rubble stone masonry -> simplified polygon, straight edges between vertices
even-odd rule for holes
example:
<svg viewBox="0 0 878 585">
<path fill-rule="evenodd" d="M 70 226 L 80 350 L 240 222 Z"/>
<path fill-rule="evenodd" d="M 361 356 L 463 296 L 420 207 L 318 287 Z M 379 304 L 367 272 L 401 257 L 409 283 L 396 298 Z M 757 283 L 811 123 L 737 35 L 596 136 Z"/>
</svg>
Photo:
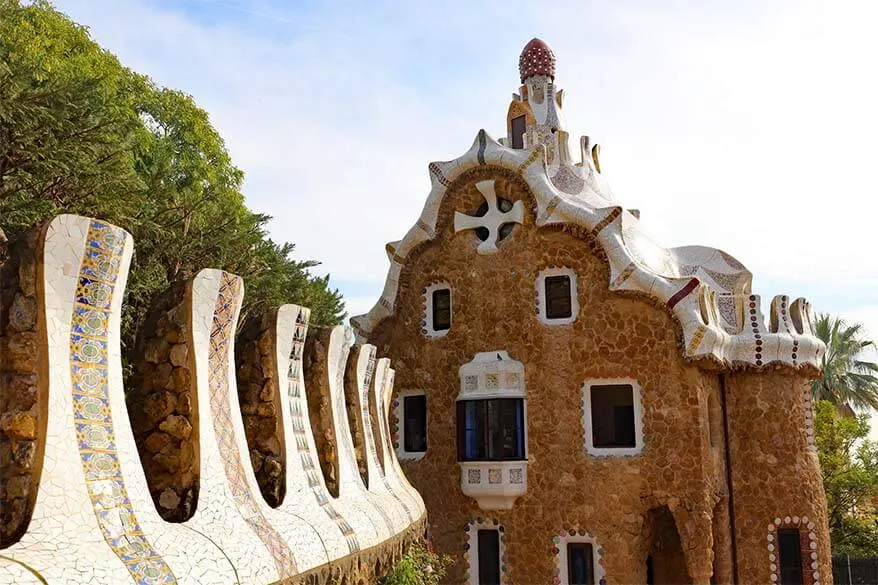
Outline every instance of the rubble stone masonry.
<svg viewBox="0 0 878 585">
<path fill-rule="evenodd" d="M 451 185 L 440 207 L 435 238 L 411 252 L 400 275 L 394 311 L 368 335 L 380 355 L 392 358 L 396 372 L 395 396 L 411 388 L 427 391 L 429 444 L 424 459 L 404 464 L 407 475 L 425 499 L 437 548 L 462 560 L 468 558 L 466 526 L 473 520 L 495 520 L 504 528 L 506 574 L 509 583 L 553 583 L 556 575 L 554 535 L 579 527 L 595 538 L 608 583 L 645 583 L 648 556 L 653 556 L 656 583 L 696 583 L 730 583 L 733 577 L 721 373 L 714 364 L 692 364 L 682 358 L 680 327 L 667 308 L 647 298 L 608 290 L 608 267 L 604 253 L 585 229 L 570 225 L 538 228 L 533 224 L 535 204 L 521 178 L 506 170 L 484 167 L 465 173 Z M 768 524 L 777 516 L 808 515 L 815 519 L 821 573 L 829 575 L 829 552 L 824 510 L 816 503 L 823 500 L 816 456 L 805 449 L 803 388 L 808 374 L 800 372 L 730 374 L 727 385 L 739 583 L 769 583 Z M 478 352 L 502 350 L 524 364 L 527 401 L 527 492 L 507 511 L 486 511 L 462 493 L 456 453 L 455 400 L 460 388 L 458 369 Z M 585 453 L 581 387 L 586 380 L 631 379 L 641 387 L 644 447 L 639 456 L 595 457 Z M 472 216 L 483 200 L 474 183 L 493 178 L 498 197 L 525 203 L 525 218 L 501 244 L 498 255 L 477 255 L 474 231 L 453 232 L 454 211 Z M 573 269 L 576 275 L 580 310 L 573 324 L 553 326 L 541 323 L 536 316 L 535 283 L 539 272 L 550 267 Z M 425 289 L 434 282 L 450 282 L 453 302 L 452 327 L 445 336 L 431 339 L 422 334 Z M 459 561 L 450 571 L 447 583 L 467 582 L 468 563 Z"/>
</svg>

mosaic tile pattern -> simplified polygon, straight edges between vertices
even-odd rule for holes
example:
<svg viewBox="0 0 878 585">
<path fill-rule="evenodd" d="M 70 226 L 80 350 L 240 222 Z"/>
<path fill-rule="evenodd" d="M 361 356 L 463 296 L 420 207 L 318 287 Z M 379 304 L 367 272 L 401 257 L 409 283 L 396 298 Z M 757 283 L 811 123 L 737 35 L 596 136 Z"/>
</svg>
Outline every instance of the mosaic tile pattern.
<svg viewBox="0 0 878 585">
<path fill-rule="evenodd" d="M 287 507 L 270 508 L 260 499 L 249 461 L 242 455 L 243 429 L 229 360 L 242 289 L 240 279 L 216 270 L 202 271 L 192 282 L 191 330 L 200 413 L 201 489 L 194 517 L 182 524 L 164 522 L 154 507 L 134 443 L 122 386 L 119 335 L 121 300 L 132 251 L 131 239 L 124 231 L 95 220 L 66 215 L 51 221 L 45 236 L 44 267 L 39 293 L 47 312 L 46 327 L 49 395 L 46 449 L 34 513 L 26 534 L 0 554 L 0 583 L 182 584 L 271 583 L 296 575 L 296 561 L 302 571 L 320 567 L 351 554 L 342 532 L 314 500 L 293 497 Z M 407 507 L 386 493 L 384 512 L 358 510 L 364 525 L 393 518 L 396 537 L 407 533 L 413 524 Z M 295 345 L 301 350 L 308 310 L 303 311 Z M 306 484 L 303 469 L 289 466 L 299 486 Z M 397 538 L 386 551 L 388 555 L 400 544 Z M 372 537 L 369 547 L 384 544 Z M 314 444 L 310 433 L 305 442 Z"/>
<path fill-rule="evenodd" d="M 108 392 L 108 372 L 109 312 L 126 236 L 124 230 L 92 220 L 86 238 L 86 247 L 80 268 L 80 276 L 75 295 L 70 342 L 70 357 L 73 415 L 83 472 L 95 514 L 105 539 L 119 559 L 123 562 L 136 583 L 154 585 L 178 582 L 171 570 L 144 534 L 128 496 L 119 461 Z"/>
<path fill-rule="evenodd" d="M 384 466 L 383 470 L 384 482 L 388 489 L 397 496 L 406 508 L 411 518 L 420 518 L 425 512 L 424 502 L 420 495 L 410 484 L 402 471 L 395 449 L 391 448 L 389 433 L 388 415 L 392 399 L 394 380 L 394 372 L 390 367 L 390 361 L 384 357 L 377 361 L 375 369 L 375 380 L 372 388 L 381 436 L 381 446 L 383 453 Z"/>
<path fill-rule="evenodd" d="M 780 568 L 777 535 L 777 531 L 783 529 L 798 529 L 799 531 L 803 577 L 805 585 L 820 585 L 822 576 L 819 570 L 817 537 L 814 531 L 816 525 L 806 516 L 787 516 L 783 518 L 775 518 L 773 522 L 768 525 L 767 545 L 770 573 L 769 577 L 772 584 L 780 582 Z"/>
<path fill-rule="evenodd" d="M 299 455 L 299 464 L 307 479 L 307 483 L 315 500 L 326 515 L 338 528 L 344 537 L 348 551 L 352 553 L 360 550 L 360 545 L 355 531 L 351 525 L 334 507 L 309 439 L 311 426 L 308 417 L 308 409 L 304 391 L 302 372 L 302 363 L 304 344 L 308 327 L 309 311 L 305 309 L 299 309 L 296 321 L 292 350 L 289 357 L 287 388 L 292 426 L 296 450 Z"/>
<path fill-rule="evenodd" d="M 295 558 L 286 541 L 261 512 L 261 508 L 247 482 L 244 466 L 235 433 L 229 401 L 230 390 L 229 381 L 229 363 L 230 347 L 234 331 L 237 301 L 242 294 L 241 278 L 224 272 L 221 277 L 210 338 L 209 360 L 209 372 L 210 406 L 216 438 L 228 482 L 236 505 L 243 518 L 264 544 L 274 560 L 279 575 L 283 578 L 289 578 L 297 574 Z"/>
<path fill-rule="evenodd" d="M 579 226 L 589 231 L 606 253 L 612 276 L 609 289 L 642 293 L 669 307 L 683 331 L 682 353 L 688 358 L 706 358 L 726 367 L 776 364 L 796 368 L 806 365 L 819 368 L 825 346 L 808 327 L 808 305 L 802 298 L 771 311 L 782 320 L 794 306 L 802 307 L 801 327 L 782 328 L 776 331 L 759 331 L 759 338 L 736 321 L 736 308 L 751 298 L 752 274 L 730 254 L 705 246 L 663 247 L 651 240 L 641 228 L 639 218 L 619 205 L 600 169 L 597 146 L 586 137 L 580 139 L 581 163 L 568 160 L 568 135 L 561 125 L 561 103 L 543 58 L 527 56 L 528 77 L 513 100 L 528 105 L 524 148 L 512 149 L 480 131 L 467 152 L 454 160 L 429 163 L 432 187 L 420 217 L 402 240 L 395 242 L 393 260 L 380 301 L 367 313 L 350 319 L 358 333 L 366 340 L 378 324 L 393 313 L 399 285 L 397 275 L 420 245 L 437 237 L 438 210 L 449 188 L 467 171 L 481 165 L 521 175 L 536 203 L 536 227 L 555 224 Z M 708 288 L 717 313 L 723 317 L 699 332 L 701 306 L 693 292 L 701 287 Z M 496 212 L 480 218 L 459 214 L 455 218 L 455 230 L 483 227 L 493 230 L 502 220 Z M 503 253 L 493 234 L 478 247 L 481 253 Z M 766 346 L 778 349 L 767 355 L 758 350 Z M 521 107 L 509 108 L 510 115 L 520 115 Z"/>
<path fill-rule="evenodd" d="M 471 520 L 464 529 L 467 541 L 464 547 L 464 554 L 465 572 L 464 577 L 469 585 L 479 585 L 479 570 L 478 531 L 484 529 L 497 530 L 499 534 L 500 580 L 500 585 L 510 585 L 507 563 L 504 526 L 495 519 L 484 519 L 480 517 Z"/>
</svg>

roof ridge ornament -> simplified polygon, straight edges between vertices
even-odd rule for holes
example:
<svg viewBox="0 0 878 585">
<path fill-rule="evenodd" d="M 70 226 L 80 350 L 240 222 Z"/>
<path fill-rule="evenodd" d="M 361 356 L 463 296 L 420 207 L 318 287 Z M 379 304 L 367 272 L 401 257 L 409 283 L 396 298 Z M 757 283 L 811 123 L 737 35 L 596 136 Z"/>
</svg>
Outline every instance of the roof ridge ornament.
<svg viewBox="0 0 878 585">
<path fill-rule="evenodd" d="M 555 55 L 546 43 L 540 39 L 535 37 L 527 43 L 522 52 L 519 59 L 519 69 L 522 83 L 532 76 L 546 76 L 553 80 L 555 76 L 555 66 L 556 62 Z"/>
<path fill-rule="evenodd" d="M 480 216 L 471 216 L 455 211 L 454 222 L 454 232 L 483 228 L 488 231 L 488 236 L 479 244 L 477 251 L 481 254 L 490 254 L 498 251 L 497 244 L 500 238 L 500 230 L 503 225 L 513 223 L 523 223 L 523 215 L 524 205 L 522 201 L 517 199 L 508 210 L 501 210 L 498 204 L 495 188 L 495 181 L 491 179 L 477 182 L 475 186 L 482 195 L 487 205 L 487 212 Z"/>
</svg>

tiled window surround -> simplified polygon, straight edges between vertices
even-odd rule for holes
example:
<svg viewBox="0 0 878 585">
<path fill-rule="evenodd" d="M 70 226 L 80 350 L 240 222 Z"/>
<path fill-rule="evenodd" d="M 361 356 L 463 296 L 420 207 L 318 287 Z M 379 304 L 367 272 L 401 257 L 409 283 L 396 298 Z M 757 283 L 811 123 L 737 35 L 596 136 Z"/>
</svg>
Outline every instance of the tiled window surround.
<svg viewBox="0 0 878 585">
<path fill-rule="evenodd" d="M 777 517 L 768 526 L 767 540 L 768 558 L 770 570 L 770 579 L 772 584 L 781 583 L 781 569 L 778 531 L 789 529 L 797 529 L 799 533 L 800 552 L 802 568 L 802 582 L 806 585 L 821 585 L 821 575 L 819 571 L 818 546 L 814 523 L 806 516 L 787 516 L 783 518 Z"/>
</svg>

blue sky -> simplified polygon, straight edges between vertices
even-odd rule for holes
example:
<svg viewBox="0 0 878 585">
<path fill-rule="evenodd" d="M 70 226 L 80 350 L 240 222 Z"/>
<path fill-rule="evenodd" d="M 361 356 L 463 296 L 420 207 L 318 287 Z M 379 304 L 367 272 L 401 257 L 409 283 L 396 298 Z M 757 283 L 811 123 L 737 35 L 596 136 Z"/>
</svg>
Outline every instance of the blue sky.
<svg viewBox="0 0 878 585">
<path fill-rule="evenodd" d="M 557 84 L 568 91 L 564 110 L 571 135 L 588 134 L 602 145 L 602 167 L 623 205 L 641 210 L 644 228 L 666 247 L 699 243 L 725 249 L 754 271 L 754 286 L 766 305 L 775 293 L 809 297 L 815 308 L 865 323 L 873 337 L 878 337 L 878 190 L 872 169 L 878 159 L 878 84 L 872 74 L 878 41 L 870 27 L 878 13 L 874 3 L 789 1 L 692 2 L 324 2 L 169 0 L 59 0 L 55 5 L 91 30 L 93 37 L 130 67 L 195 97 L 224 137 L 235 162 L 246 173 L 245 192 L 250 207 L 275 217 L 270 226 L 274 238 L 295 242 L 297 257 L 318 259 L 347 298 L 352 314 L 366 311 L 378 297 L 388 267 L 383 244 L 400 238 L 417 218 L 429 189 L 427 163 L 463 154 L 481 127 L 496 137 L 504 132 L 507 101 L 518 86 L 517 61 L 522 46 L 537 35 L 553 48 L 558 60 Z"/>
</svg>

